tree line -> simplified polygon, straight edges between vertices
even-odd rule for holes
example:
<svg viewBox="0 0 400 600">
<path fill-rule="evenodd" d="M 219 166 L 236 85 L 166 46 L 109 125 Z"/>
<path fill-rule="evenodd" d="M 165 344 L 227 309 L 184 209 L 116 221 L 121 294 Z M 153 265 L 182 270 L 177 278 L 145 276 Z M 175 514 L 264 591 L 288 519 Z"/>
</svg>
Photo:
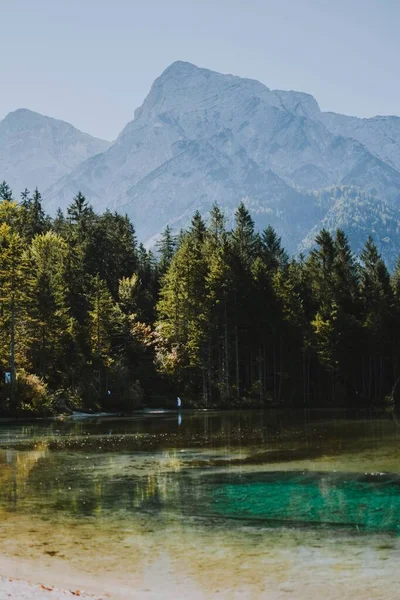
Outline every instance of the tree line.
<svg viewBox="0 0 400 600">
<path fill-rule="evenodd" d="M 44 213 L 40 192 L 25 190 L 17 202 L 5 181 L 0 186 L 0 412 L 14 414 L 25 412 L 44 414 L 61 398 L 66 398 L 76 406 L 128 411 L 161 396 L 161 403 L 178 393 L 191 406 L 220 406 L 363 407 L 395 402 L 400 370 L 400 262 L 391 275 L 370 236 L 359 257 L 353 255 L 344 231 L 338 229 L 334 235 L 323 229 L 316 237 L 314 249 L 306 256 L 289 257 L 272 226 L 259 233 L 244 203 L 237 208 L 234 226 L 228 230 L 223 212 L 215 204 L 206 222 L 196 211 L 189 227 L 175 236 L 167 226 L 153 252 L 138 243 L 130 218 L 108 211 L 97 215 L 80 192 L 64 213 L 60 209 L 53 219 Z"/>
</svg>

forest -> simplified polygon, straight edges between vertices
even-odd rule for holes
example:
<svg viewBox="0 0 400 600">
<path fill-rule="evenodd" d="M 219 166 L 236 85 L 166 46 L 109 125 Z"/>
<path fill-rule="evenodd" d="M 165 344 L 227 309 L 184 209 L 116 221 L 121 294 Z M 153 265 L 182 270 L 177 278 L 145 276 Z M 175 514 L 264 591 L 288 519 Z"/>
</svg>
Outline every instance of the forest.
<svg viewBox="0 0 400 600">
<path fill-rule="evenodd" d="M 359 256 L 353 255 L 345 232 L 339 229 L 333 234 L 324 229 L 317 234 L 312 251 L 306 256 L 289 257 L 272 227 L 257 233 L 251 215 L 243 202 L 237 209 L 233 229 L 227 229 L 225 216 L 218 205 L 214 205 L 207 220 L 196 211 L 189 227 L 175 236 L 168 225 L 151 252 L 137 241 L 134 226 L 126 216 L 108 211 L 97 215 L 81 192 L 74 198 L 64 214 L 60 209 L 53 219 L 44 213 L 40 192 L 25 190 L 17 201 L 6 181 L 0 185 L 0 415 L 49 415 L 66 405 L 81 409 L 129 412 L 142 406 L 171 406 L 178 393 L 186 406 L 231 408 L 236 407 L 395 407 L 400 376 L 400 263 L 390 273 L 370 236 Z"/>
</svg>

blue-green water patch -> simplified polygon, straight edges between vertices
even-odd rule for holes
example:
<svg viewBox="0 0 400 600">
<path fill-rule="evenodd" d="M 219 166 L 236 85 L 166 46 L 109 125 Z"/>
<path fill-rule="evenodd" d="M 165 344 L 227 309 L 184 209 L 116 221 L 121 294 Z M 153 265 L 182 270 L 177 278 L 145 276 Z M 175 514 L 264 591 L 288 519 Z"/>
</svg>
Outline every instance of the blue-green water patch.
<svg viewBox="0 0 400 600">
<path fill-rule="evenodd" d="M 366 474 L 287 472 L 272 472 L 260 474 L 215 476 L 208 478 L 207 484 L 210 494 L 210 511 L 222 517 L 246 519 L 255 519 L 278 524 L 333 526 L 341 526 L 380 531 L 400 532 L 400 476 L 396 474 Z"/>
</svg>

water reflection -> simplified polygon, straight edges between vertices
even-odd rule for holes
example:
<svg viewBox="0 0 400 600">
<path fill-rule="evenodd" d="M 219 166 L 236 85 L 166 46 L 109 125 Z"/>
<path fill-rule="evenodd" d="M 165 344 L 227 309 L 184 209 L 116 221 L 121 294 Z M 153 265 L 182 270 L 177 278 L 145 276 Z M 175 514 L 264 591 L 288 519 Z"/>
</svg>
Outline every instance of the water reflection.
<svg viewBox="0 0 400 600">
<path fill-rule="evenodd" d="M 179 413 L 152 417 L 142 416 L 138 419 L 27 425 L 2 427 L 0 439 L 0 504 L 7 509 L 37 514 L 64 513 L 73 516 L 115 515 L 117 511 L 127 520 L 139 511 L 184 513 L 192 516 L 213 515 L 227 518 L 262 519 L 268 521 L 381 528 L 397 531 L 400 502 L 398 431 L 392 421 L 328 422 L 282 424 L 274 417 L 270 422 L 264 413 L 204 414 L 189 413 L 184 422 Z"/>
<path fill-rule="evenodd" d="M 156 556 L 172 553 L 168 560 L 190 561 L 193 579 L 200 576 L 193 566 L 197 564 L 202 573 L 207 556 L 199 550 L 202 544 L 231 563 L 233 581 L 255 549 L 248 585 L 257 580 L 256 569 L 263 570 L 268 561 L 283 561 L 290 561 L 284 569 L 300 569 L 301 561 L 315 559 L 315 547 L 329 561 L 353 560 L 349 555 L 353 535 L 364 536 L 357 551 L 361 555 L 369 548 L 385 554 L 385 560 L 397 559 L 397 540 L 394 546 L 387 536 L 396 536 L 400 527 L 400 457 L 399 432 L 396 422 L 389 420 L 310 419 L 308 415 L 281 415 L 257 411 L 230 413 L 177 413 L 143 414 L 131 419 L 107 419 L 90 421 L 0 425 L 0 546 L 11 555 L 61 557 L 71 565 L 85 564 L 90 571 L 101 569 L 96 562 L 100 552 L 118 572 L 129 569 L 130 552 L 142 555 L 143 570 Z M 226 569 L 221 558 L 219 575 L 216 567 L 206 578 L 218 587 Z"/>
</svg>

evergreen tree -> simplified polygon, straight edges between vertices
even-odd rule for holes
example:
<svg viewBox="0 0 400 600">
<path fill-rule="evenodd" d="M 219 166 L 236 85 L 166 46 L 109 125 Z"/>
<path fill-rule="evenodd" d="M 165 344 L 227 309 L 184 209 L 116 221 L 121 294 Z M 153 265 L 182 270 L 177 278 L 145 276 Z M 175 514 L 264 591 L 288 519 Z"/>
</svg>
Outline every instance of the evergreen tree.
<svg viewBox="0 0 400 600">
<path fill-rule="evenodd" d="M 242 202 L 235 213 L 235 226 L 229 238 L 231 250 L 232 282 L 231 307 L 234 344 L 234 380 L 236 395 L 239 399 L 251 380 L 250 368 L 251 362 L 249 354 L 255 323 L 253 312 L 253 302 L 254 296 L 252 267 L 259 245 L 259 238 L 255 235 L 254 223 L 246 206 Z"/>
<path fill-rule="evenodd" d="M 70 328 L 71 324 L 68 308 L 66 304 L 65 271 L 65 261 L 67 249 L 64 241 L 59 235 L 52 232 L 48 232 L 34 237 L 28 252 L 32 275 L 32 294 L 30 310 L 32 319 L 30 330 L 30 359 L 35 371 L 43 378 L 60 382 L 65 359 L 65 355 L 69 344 Z"/>
<path fill-rule="evenodd" d="M 207 384 L 207 345 L 206 334 L 205 289 L 207 270 L 207 266 L 203 250 L 206 228 L 200 216 L 197 212 L 193 219 L 189 233 L 176 253 L 169 269 L 164 278 L 163 285 L 160 292 L 161 298 L 158 304 L 159 318 L 158 324 L 159 344 L 159 364 L 164 371 L 173 375 L 193 394 L 197 391 L 202 397 L 204 403 L 208 404 L 209 390 Z"/>
<path fill-rule="evenodd" d="M 82 327 L 87 320 L 87 301 L 86 294 L 89 276 L 85 269 L 85 255 L 87 242 L 85 236 L 82 236 L 75 225 L 68 224 L 64 232 L 64 238 L 66 245 L 65 270 L 64 274 L 66 290 L 66 303 L 70 310 L 71 315 Z"/>
<path fill-rule="evenodd" d="M 223 213 L 217 204 L 214 204 L 210 213 L 210 218 L 208 228 L 208 233 L 209 243 L 213 249 L 217 249 L 225 242 L 226 238 L 226 228 L 225 230 L 226 221 L 225 217 Z"/>
<path fill-rule="evenodd" d="M 114 302 L 105 282 L 97 275 L 90 281 L 90 289 L 88 295 L 89 310 L 88 314 L 89 336 L 93 368 L 98 377 L 97 384 L 95 388 L 99 398 L 104 398 L 107 394 L 109 383 L 109 369 L 113 364 L 115 359 L 116 349 L 113 342 L 119 339 L 121 334 L 122 320 L 122 316 L 119 308 Z"/>
<path fill-rule="evenodd" d="M 111 291 L 114 299 L 117 299 L 119 280 L 123 277 L 129 277 L 138 269 L 137 243 L 134 228 L 127 217 L 106 211 L 103 215 L 93 218 L 86 237 L 85 252 L 85 270 L 93 276 L 98 273 L 106 282 L 108 287 Z"/>
<path fill-rule="evenodd" d="M 288 266 L 289 258 L 286 252 L 282 247 L 281 242 L 281 238 L 278 237 L 274 229 L 269 225 L 263 232 L 261 238 L 261 247 L 262 257 L 268 269 L 275 272 L 279 269 L 283 269 Z"/>
<path fill-rule="evenodd" d="M 393 337 L 393 331 L 395 327 L 395 299 L 388 271 L 370 235 L 360 255 L 362 263 L 361 276 L 361 292 L 363 299 L 363 324 L 367 338 L 366 348 L 368 353 L 364 360 L 363 395 L 367 397 L 378 399 L 384 395 L 386 377 L 391 355 L 398 356 L 397 342 Z M 391 375 L 390 380 L 396 379 Z"/>
<path fill-rule="evenodd" d="M 235 213 L 235 227 L 232 233 L 232 246 L 238 259 L 242 264 L 244 268 L 250 268 L 251 264 L 255 257 L 257 243 L 258 239 L 255 233 L 254 222 L 252 219 L 248 210 L 242 202 Z"/>
<path fill-rule="evenodd" d="M 22 199 L 21 204 L 19 229 L 24 239 L 29 243 L 33 238 L 36 235 L 44 233 L 49 227 L 48 221 L 42 207 L 42 198 L 40 193 L 36 187 L 32 198 L 29 197 L 29 191 L 26 189 L 21 195 Z"/>
<path fill-rule="evenodd" d="M 28 314 L 27 307 L 27 302 L 30 295 L 29 284 L 30 279 L 28 266 L 24 256 L 23 242 L 18 233 L 12 231 L 11 227 L 6 223 L 0 223 L 0 230 L 0 336 L 0 360 L 2 368 L 11 372 L 11 383 L 10 396 L 13 403 L 17 400 L 14 396 L 14 392 L 17 368 L 26 367 L 27 325 Z"/>
<path fill-rule="evenodd" d="M 167 225 L 160 239 L 157 244 L 157 248 L 159 256 L 158 267 L 159 272 L 162 277 L 168 269 L 170 265 L 176 249 L 176 238 L 172 235 L 172 231 L 171 226 Z"/>
<path fill-rule="evenodd" d="M 0 183 L 0 200 L 7 201 L 11 202 L 13 199 L 13 195 L 12 191 L 10 187 L 6 182 L 7 181 L 4 181 Z"/>
<path fill-rule="evenodd" d="M 93 212 L 91 208 L 84 195 L 80 191 L 74 198 L 71 204 L 67 209 L 67 213 L 72 223 L 79 224 L 85 222 L 86 218 L 92 216 Z"/>
<path fill-rule="evenodd" d="M 238 395 L 234 382 L 235 350 L 233 332 L 233 325 L 235 317 L 235 299 L 234 274 L 231 248 L 224 228 L 224 219 L 218 208 L 214 207 L 210 221 L 208 243 L 206 247 L 206 253 L 208 265 L 208 272 L 206 278 L 206 314 L 209 362 L 208 367 L 209 386 L 216 397 L 226 403 Z"/>
<path fill-rule="evenodd" d="M 295 407 L 384 405 L 387 397 L 396 399 L 400 373 L 400 262 L 391 276 L 371 237 L 358 258 L 353 255 L 346 234 L 339 228 L 334 235 L 323 229 L 316 238 L 316 248 L 308 255 L 289 260 L 273 227 L 267 227 L 259 236 L 244 202 L 238 208 L 233 229 L 227 231 L 224 213 L 214 204 L 207 224 L 197 211 L 189 227 L 175 238 L 168 226 L 159 241 L 157 256 L 137 242 L 134 228 L 128 217 L 112 213 L 96 214 L 80 192 L 74 199 L 65 217 L 60 210 L 53 221 L 43 213 L 40 192 L 23 191 L 20 203 L 13 202 L 10 188 L 3 182 L 0 189 L 0 368 L 11 370 L 13 384 L 23 368 L 50 390 L 79 396 L 85 405 L 130 410 L 148 393 L 183 393 L 196 404 L 233 406 L 244 401 L 255 405 L 284 404 Z M 0 408 L 21 409 L 24 401 L 2 382 L 0 386 Z"/>
</svg>

